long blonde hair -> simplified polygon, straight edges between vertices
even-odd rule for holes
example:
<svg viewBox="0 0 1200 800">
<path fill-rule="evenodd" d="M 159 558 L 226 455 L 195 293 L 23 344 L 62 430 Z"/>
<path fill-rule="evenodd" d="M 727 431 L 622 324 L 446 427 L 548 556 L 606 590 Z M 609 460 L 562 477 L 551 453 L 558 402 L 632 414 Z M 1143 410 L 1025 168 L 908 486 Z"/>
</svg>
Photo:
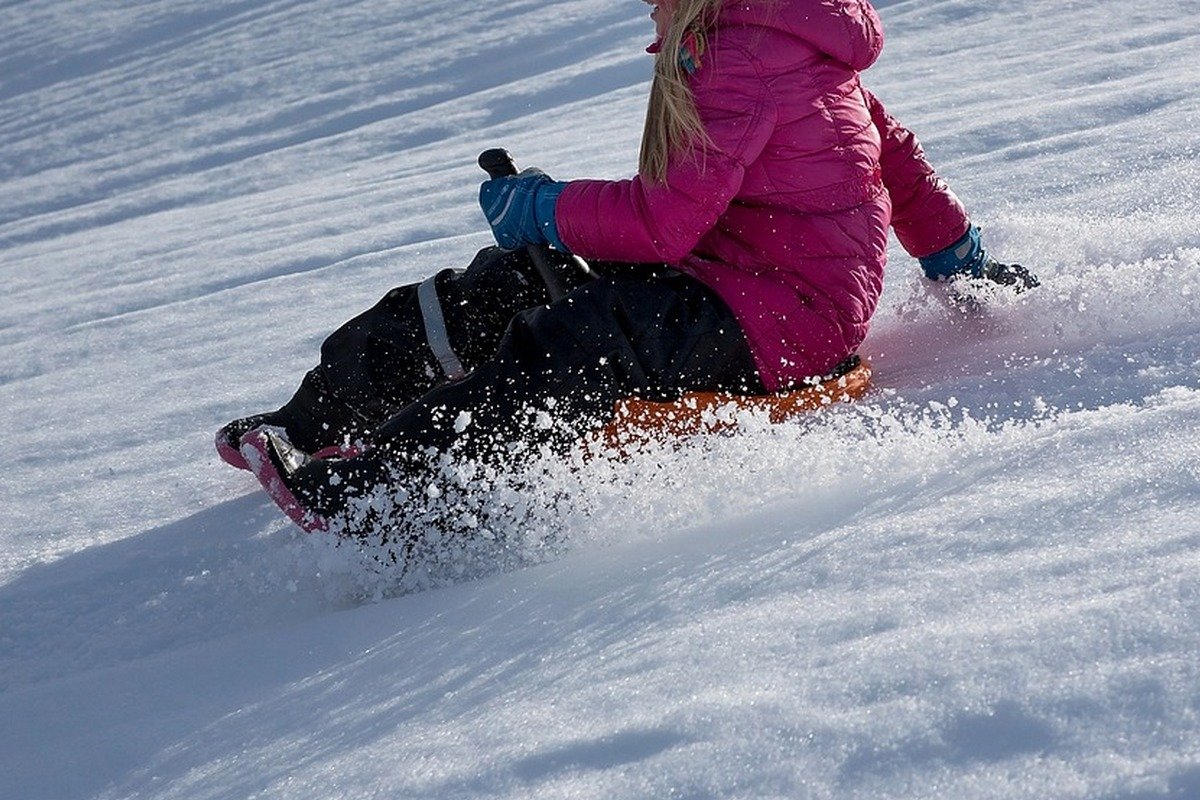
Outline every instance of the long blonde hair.
<svg viewBox="0 0 1200 800">
<path fill-rule="evenodd" d="M 654 73 L 640 150 L 639 175 L 656 183 L 665 183 L 670 156 L 689 151 L 708 141 L 708 136 L 700 119 L 692 92 L 687 81 L 688 73 L 682 62 L 680 51 L 686 41 L 695 52 L 690 55 L 698 61 L 702 57 L 707 46 L 707 32 L 715 22 L 724 0 L 679 0 L 655 60 Z"/>
</svg>

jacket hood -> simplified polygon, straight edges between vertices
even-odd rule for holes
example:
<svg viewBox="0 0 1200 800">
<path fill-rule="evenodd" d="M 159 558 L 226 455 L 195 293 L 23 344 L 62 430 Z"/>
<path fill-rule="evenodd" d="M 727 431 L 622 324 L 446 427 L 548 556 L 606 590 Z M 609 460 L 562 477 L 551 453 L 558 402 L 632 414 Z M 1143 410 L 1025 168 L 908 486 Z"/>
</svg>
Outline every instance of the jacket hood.
<svg viewBox="0 0 1200 800">
<path fill-rule="evenodd" d="M 776 29 L 805 40 L 818 50 L 858 71 L 866 69 L 878 59 L 883 47 L 882 23 L 876 11 L 867 0 L 728 0 L 721 13 L 722 24 L 744 24 Z"/>
</svg>

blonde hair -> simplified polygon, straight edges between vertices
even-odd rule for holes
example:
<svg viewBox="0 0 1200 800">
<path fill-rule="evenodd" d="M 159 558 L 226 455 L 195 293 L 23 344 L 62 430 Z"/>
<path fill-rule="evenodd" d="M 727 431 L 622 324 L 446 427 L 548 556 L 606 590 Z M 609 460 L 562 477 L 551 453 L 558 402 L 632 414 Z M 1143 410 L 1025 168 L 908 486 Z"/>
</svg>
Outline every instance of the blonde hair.
<svg viewBox="0 0 1200 800">
<path fill-rule="evenodd" d="M 724 0 L 679 0 L 655 60 L 654 74 L 643 133 L 639 162 L 639 175 L 655 183 L 665 184 L 669 159 L 675 154 L 694 150 L 697 145 L 707 143 L 709 139 L 701 121 L 688 80 L 688 73 L 682 62 L 680 51 L 686 40 L 695 51 L 690 54 L 698 63 L 707 47 L 707 32 L 715 22 Z"/>
</svg>

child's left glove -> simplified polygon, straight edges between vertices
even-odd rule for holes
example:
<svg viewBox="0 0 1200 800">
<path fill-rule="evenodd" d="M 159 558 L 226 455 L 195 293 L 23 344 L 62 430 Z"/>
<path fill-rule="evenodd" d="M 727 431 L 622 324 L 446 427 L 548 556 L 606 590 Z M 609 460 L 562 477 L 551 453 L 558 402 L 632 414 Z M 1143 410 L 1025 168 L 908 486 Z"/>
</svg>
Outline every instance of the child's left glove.
<svg viewBox="0 0 1200 800">
<path fill-rule="evenodd" d="M 1030 270 L 1019 264 L 1005 264 L 988 257 L 982 269 L 982 278 L 998 285 L 1011 287 L 1018 293 L 1040 286 L 1040 281 Z"/>
<path fill-rule="evenodd" d="M 1037 287 L 1040 283 L 1036 276 L 1026 268 L 1017 264 L 1003 264 L 991 257 L 983 247 L 980 229 L 972 224 L 962 238 L 946 249 L 919 259 L 927 277 L 932 280 L 946 280 L 961 277 L 980 279 L 1003 286 L 1011 287 L 1018 293 Z"/>
<path fill-rule="evenodd" d="M 555 210 L 558 198 L 567 184 L 553 181 L 540 170 L 529 168 L 515 175 L 491 179 L 482 184 L 480 190 L 480 205 L 492 229 L 498 245 L 506 249 L 516 249 L 523 246 L 548 244 L 563 252 L 570 252 L 559 237 L 555 220 Z"/>
</svg>

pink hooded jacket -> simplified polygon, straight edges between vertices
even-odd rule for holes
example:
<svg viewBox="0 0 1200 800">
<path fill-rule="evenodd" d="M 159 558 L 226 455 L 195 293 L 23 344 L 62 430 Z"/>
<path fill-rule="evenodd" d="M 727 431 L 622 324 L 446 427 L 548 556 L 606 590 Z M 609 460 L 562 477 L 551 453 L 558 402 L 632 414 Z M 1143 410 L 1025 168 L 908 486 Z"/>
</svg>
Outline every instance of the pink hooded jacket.
<svg viewBox="0 0 1200 800">
<path fill-rule="evenodd" d="M 555 214 L 559 237 L 572 251 L 584 257 L 629 262 L 665 262 L 707 284 L 732 308 L 744 331 L 767 390 L 780 390 L 827 372 L 861 344 L 881 292 L 893 198 L 898 200 L 896 227 L 902 243 L 914 255 L 927 255 L 954 243 L 968 227 L 962 207 L 927 164 L 913 135 L 899 126 L 860 84 L 858 73 L 876 61 L 883 44 L 881 21 L 867 0 L 778 0 L 769 3 L 727 0 L 691 85 L 710 143 L 697 153 L 673 159 L 665 186 L 641 180 L 569 182 L 559 199 Z"/>
</svg>

